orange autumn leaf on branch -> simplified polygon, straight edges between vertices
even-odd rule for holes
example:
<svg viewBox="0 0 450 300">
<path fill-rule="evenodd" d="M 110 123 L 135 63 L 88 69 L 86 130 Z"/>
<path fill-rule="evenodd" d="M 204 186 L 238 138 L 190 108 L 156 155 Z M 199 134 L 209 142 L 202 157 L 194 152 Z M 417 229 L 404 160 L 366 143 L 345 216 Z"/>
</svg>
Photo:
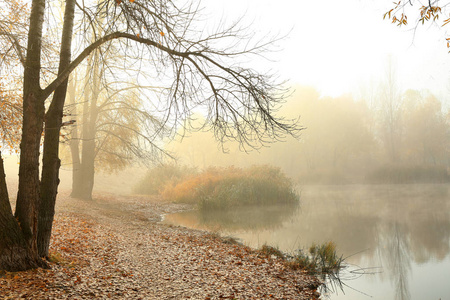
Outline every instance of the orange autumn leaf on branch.
<svg viewBox="0 0 450 300">
<path fill-rule="evenodd" d="M 4 83 L 1 82 L 4 78 L 0 78 L 0 139 L 1 147 L 2 149 L 7 148 L 10 150 L 15 150 L 15 153 L 17 153 L 20 139 L 21 125 L 21 117 L 22 95 L 13 91 L 6 89 Z"/>
<path fill-rule="evenodd" d="M 419 13 L 419 14 L 416 20 L 415 25 L 423 25 L 427 22 L 432 22 L 442 27 L 448 25 L 450 22 L 450 18 L 445 19 L 442 21 L 439 20 L 441 15 L 446 15 L 449 11 L 445 11 L 447 6 L 448 6 L 449 2 L 439 5 L 441 6 L 436 5 L 437 1 L 433 3 L 428 1 L 428 5 L 424 5 L 419 1 L 415 0 L 401 0 L 394 3 L 394 7 L 389 10 L 383 15 L 383 19 L 387 19 L 391 21 L 398 26 L 404 26 L 409 25 L 408 18 L 407 20 L 409 14 L 412 14 L 411 9 L 414 9 L 415 6 Z M 448 39 L 446 39 L 447 48 L 450 48 L 450 43 L 448 43 Z"/>
<path fill-rule="evenodd" d="M 0 32 L 5 33 L 0 36 L 0 71 L 0 150 L 6 149 L 13 153 L 18 153 L 22 119 L 22 97 L 21 88 L 23 84 L 22 76 L 18 75 L 22 73 L 24 60 L 24 54 L 22 50 L 25 46 L 26 40 L 27 26 L 26 26 L 29 10 L 27 3 L 16 1 L 6 1 L 0 8 L 0 15 L 5 16 L 0 23 Z"/>
</svg>

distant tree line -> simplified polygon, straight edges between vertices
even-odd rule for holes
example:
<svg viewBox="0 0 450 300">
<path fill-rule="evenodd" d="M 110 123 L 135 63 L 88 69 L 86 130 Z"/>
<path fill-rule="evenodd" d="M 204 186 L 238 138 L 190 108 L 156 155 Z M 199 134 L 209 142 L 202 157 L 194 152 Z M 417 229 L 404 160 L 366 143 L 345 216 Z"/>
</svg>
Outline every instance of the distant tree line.
<svg viewBox="0 0 450 300">
<path fill-rule="evenodd" d="M 243 165 L 267 163 L 282 167 L 289 175 L 303 183 L 310 182 L 318 183 L 381 182 L 406 183 L 413 182 L 448 182 L 450 161 L 450 112 L 442 107 L 442 103 L 429 91 L 408 90 L 401 92 L 393 83 L 391 78 L 371 89 L 365 89 L 357 99 L 350 95 L 335 97 L 323 97 L 312 87 L 297 87 L 296 91 L 286 104 L 282 113 L 289 117 L 300 116 L 300 124 L 306 128 L 299 139 L 289 138 L 284 142 L 276 143 L 258 152 L 242 153 L 236 145 L 228 144 L 228 153 L 223 153 L 208 132 L 198 132 L 184 138 L 181 142 L 168 144 L 167 148 L 180 157 L 180 163 L 205 167 L 212 165 Z"/>
</svg>

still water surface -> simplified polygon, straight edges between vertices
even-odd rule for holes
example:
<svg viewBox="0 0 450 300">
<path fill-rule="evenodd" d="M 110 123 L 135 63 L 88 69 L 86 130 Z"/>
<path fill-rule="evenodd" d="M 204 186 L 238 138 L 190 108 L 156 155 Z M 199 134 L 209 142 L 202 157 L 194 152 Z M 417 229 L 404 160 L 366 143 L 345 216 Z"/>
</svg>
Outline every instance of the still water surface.
<svg viewBox="0 0 450 300">
<path fill-rule="evenodd" d="M 265 244 L 275 246 L 287 252 L 292 252 L 299 248 L 307 248 L 313 243 L 320 243 L 332 240 L 338 245 L 338 252 L 345 257 L 350 266 L 340 275 L 347 287 L 330 295 L 330 299 L 335 300 L 346 299 L 407 300 L 439 300 L 450 299 L 450 185 L 356 185 L 351 186 L 301 186 L 301 203 L 299 207 L 280 207 L 250 208 L 204 215 L 197 211 L 192 211 L 168 215 L 164 222 L 188 227 L 215 231 L 238 238 L 245 244 L 257 248 Z"/>
</svg>

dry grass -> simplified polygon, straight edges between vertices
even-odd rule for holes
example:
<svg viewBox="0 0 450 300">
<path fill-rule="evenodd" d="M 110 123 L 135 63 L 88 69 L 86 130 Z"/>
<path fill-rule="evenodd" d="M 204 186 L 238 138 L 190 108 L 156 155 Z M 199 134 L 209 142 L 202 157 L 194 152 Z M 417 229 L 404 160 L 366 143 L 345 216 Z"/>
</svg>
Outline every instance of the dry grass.
<svg viewBox="0 0 450 300">
<path fill-rule="evenodd" d="M 193 175 L 182 181 L 173 185 L 166 185 L 162 195 L 165 199 L 171 199 L 172 201 L 185 203 L 196 204 L 202 209 L 220 209 L 237 207 L 247 205 L 263 205 L 297 203 L 299 198 L 290 179 L 278 168 L 265 165 L 243 169 L 234 167 L 222 168 L 210 168 L 200 173 Z"/>
</svg>

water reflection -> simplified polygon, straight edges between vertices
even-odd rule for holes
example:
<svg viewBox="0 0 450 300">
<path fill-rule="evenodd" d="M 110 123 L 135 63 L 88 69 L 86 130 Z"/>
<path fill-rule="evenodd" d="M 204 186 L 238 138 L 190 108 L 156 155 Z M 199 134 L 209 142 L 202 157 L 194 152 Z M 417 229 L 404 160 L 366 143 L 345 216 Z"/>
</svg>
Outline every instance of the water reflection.
<svg viewBox="0 0 450 300">
<path fill-rule="evenodd" d="M 397 221 L 392 224 L 386 224 L 379 232 L 379 244 L 385 246 L 379 249 L 379 254 L 382 260 L 384 272 L 388 275 L 390 281 L 394 285 L 395 293 L 395 300 L 406 300 L 410 299 L 409 284 L 409 280 L 411 269 L 411 260 L 409 240 L 406 227 L 401 225 Z"/>
<path fill-rule="evenodd" d="M 185 213 L 168 216 L 168 222 L 179 224 L 186 226 L 220 231 L 236 236 L 251 246 L 258 247 L 265 243 L 278 247 L 285 251 L 292 251 L 298 248 L 307 247 L 314 242 L 320 243 L 332 240 L 338 245 L 338 251 L 348 258 L 350 263 L 363 267 L 382 267 L 382 272 L 374 276 L 364 276 L 349 284 L 354 288 L 371 295 L 376 299 L 446 299 L 450 297 L 450 288 L 445 282 L 450 276 L 450 185 L 442 185 L 392 186 L 386 185 L 377 186 L 311 186 L 302 188 L 301 208 L 297 209 L 281 208 L 248 208 L 244 210 L 203 215 L 196 212 Z M 354 296 L 346 292 L 346 296 L 334 295 L 330 299 L 360 299 L 362 295 L 356 292 Z M 428 286 L 424 286 L 423 280 L 429 281 Z"/>
<path fill-rule="evenodd" d="M 238 209 L 234 209 L 218 211 L 192 211 L 166 216 L 166 222 L 180 224 L 190 227 L 210 230 L 214 231 L 231 232 L 245 230 L 251 232 L 262 230 L 274 230 L 280 228 L 285 220 L 291 220 L 298 212 L 299 206 L 292 204 L 290 205 L 255 207 L 245 207 Z"/>
</svg>

